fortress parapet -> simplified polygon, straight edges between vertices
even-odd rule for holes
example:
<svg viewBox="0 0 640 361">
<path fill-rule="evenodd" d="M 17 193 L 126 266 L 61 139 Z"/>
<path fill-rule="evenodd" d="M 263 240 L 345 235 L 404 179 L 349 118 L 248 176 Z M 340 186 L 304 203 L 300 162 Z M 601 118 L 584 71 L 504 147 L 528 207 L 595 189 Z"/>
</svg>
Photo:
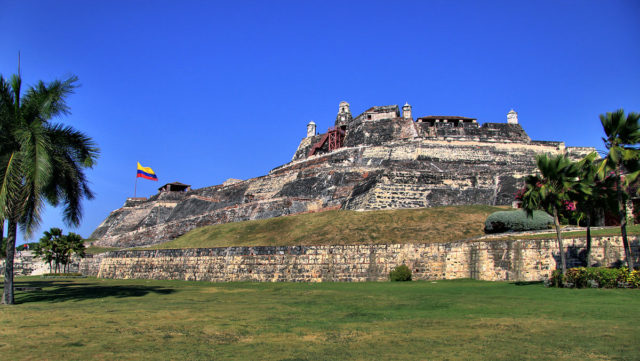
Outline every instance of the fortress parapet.
<svg viewBox="0 0 640 361">
<path fill-rule="evenodd" d="M 124 207 L 132 207 L 136 205 L 138 205 L 147 201 L 147 198 L 145 197 L 128 197 L 125 202 Z"/>
<path fill-rule="evenodd" d="M 490 123 L 479 124 L 476 118 L 450 115 L 432 115 L 419 117 L 413 121 L 412 106 L 407 102 L 402 108 L 402 115 L 398 105 L 376 106 L 370 108 L 354 118 L 351 114 L 348 102 L 341 102 L 334 127 L 330 128 L 326 133 L 316 134 L 316 126 L 314 122 L 307 124 L 307 135 L 301 142 L 292 160 L 298 160 L 313 156 L 325 154 L 343 147 L 351 147 L 371 145 L 375 146 L 394 141 L 413 139 L 457 141 L 468 141 L 497 143 L 517 143 L 528 144 L 532 142 L 530 138 L 518 122 L 518 115 L 513 109 L 508 113 L 506 123 Z"/>
</svg>

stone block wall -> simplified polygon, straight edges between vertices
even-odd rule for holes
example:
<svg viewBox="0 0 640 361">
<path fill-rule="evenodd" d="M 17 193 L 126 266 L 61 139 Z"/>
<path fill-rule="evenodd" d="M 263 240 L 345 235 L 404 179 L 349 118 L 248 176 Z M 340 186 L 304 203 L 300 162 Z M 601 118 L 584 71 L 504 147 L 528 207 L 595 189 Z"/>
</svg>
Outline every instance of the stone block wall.
<svg viewBox="0 0 640 361">
<path fill-rule="evenodd" d="M 15 253 L 14 262 L 14 275 L 17 276 L 42 275 L 50 272 L 49 265 L 43 261 L 40 257 L 34 255 L 33 251 L 21 251 Z M 80 259 L 74 256 L 68 266 L 68 272 L 83 272 L 79 269 L 80 263 Z M 5 259 L 0 260 L 0 274 L 4 273 Z"/>
<path fill-rule="evenodd" d="M 80 267 L 83 272 L 105 278 L 177 279 L 222 282 L 226 281 L 305 282 L 340 281 L 382 281 L 387 279 L 389 271 L 394 267 L 404 263 L 412 269 L 414 280 L 427 280 L 467 278 L 494 281 L 536 281 L 546 279 L 558 265 L 559 257 L 555 239 L 540 240 L 486 241 L 430 244 L 342 245 L 323 246 L 241 247 L 194 249 L 117 251 L 104 254 L 99 262 L 95 258 Z M 592 248 L 592 256 L 596 265 L 615 266 L 622 264 L 624 253 L 620 237 L 594 238 Z M 578 238 L 565 239 L 565 251 L 569 267 L 584 265 L 585 240 Z M 630 237 L 636 261 L 639 254 L 638 237 Z"/>
</svg>

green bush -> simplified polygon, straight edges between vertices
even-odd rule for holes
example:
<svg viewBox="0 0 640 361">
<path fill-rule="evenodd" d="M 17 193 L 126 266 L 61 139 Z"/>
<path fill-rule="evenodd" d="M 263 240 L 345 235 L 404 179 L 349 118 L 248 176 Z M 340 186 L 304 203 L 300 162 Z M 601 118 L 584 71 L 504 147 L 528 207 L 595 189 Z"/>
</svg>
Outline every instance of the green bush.
<svg viewBox="0 0 640 361">
<path fill-rule="evenodd" d="M 530 218 L 524 210 L 516 210 L 514 211 L 500 211 L 490 214 L 485 221 L 485 233 L 498 233 L 512 231 L 520 231 L 539 230 L 551 228 L 553 224 L 553 217 L 542 211 L 534 211 Z"/>
<path fill-rule="evenodd" d="M 548 282 L 549 286 L 556 287 L 587 288 L 640 288 L 640 271 L 629 272 L 627 268 L 617 268 L 595 267 L 592 268 L 579 267 L 569 269 L 563 278 L 560 270 L 555 270 Z"/>
<path fill-rule="evenodd" d="M 411 281 L 412 277 L 412 274 L 410 268 L 403 264 L 398 266 L 397 266 L 389 273 L 390 281 Z"/>
</svg>

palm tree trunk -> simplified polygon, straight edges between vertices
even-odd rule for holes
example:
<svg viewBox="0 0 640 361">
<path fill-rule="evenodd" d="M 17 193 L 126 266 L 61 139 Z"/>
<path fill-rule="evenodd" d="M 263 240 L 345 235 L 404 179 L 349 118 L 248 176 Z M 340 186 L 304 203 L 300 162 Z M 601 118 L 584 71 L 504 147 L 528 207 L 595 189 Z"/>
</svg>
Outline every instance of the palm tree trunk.
<svg viewBox="0 0 640 361">
<path fill-rule="evenodd" d="M 621 227 L 621 235 L 622 237 L 624 250 L 628 268 L 630 271 L 634 270 L 634 264 L 632 255 L 629 243 L 627 237 L 626 227 L 627 223 L 626 208 L 626 204 L 624 201 L 622 194 L 620 178 L 619 169 L 616 172 L 616 187 L 618 204 L 620 221 Z"/>
<path fill-rule="evenodd" d="M 8 225 L 8 230 L 6 248 L 6 255 L 4 273 L 4 290 L 2 300 L 2 304 L 14 304 L 14 280 L 13 276 L 14 264 L 15 247 L 17 232 L 17 222 L 15 221 L 9 220 Z"/>
<path fill-rule="evenodd" d="M 591 249 L 592 245 L 591 232 L 591 223 L 590 225 L 591 217 L 587 215 L 586 220 L 587 225 L 586 236 L 586 243 L 587 241 L 586 248 L 586 267 L 591 267 Z"/>
<path fill-rule="evenodd" d="M 4 236 L 4 223 L 5 223 L 4 219 L 0 219 L 0 250 L 4 249 L 3 248 Z"/>
<path fill-rule="evenodd" d="M 553 213 L 554 219 L 554 224 L 556 229 L 557 239 L 558 246 L 560 255 L 561 261 L 562 272 L 563 276 L 566 275 L 566 259 L 563 244 L 558 216 L 558 212 L 556 208 L 554 207 Z"/>
</svg>

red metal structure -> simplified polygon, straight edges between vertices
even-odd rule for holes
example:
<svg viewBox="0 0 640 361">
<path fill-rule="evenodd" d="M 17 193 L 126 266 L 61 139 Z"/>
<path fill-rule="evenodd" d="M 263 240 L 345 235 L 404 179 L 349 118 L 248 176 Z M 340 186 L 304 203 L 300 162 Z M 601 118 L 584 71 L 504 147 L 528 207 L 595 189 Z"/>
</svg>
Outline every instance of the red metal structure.
<svg viewBox="0 0 640 361">
<path fill-rule="evenodd" d="M 344 139 L 345 135 L 345 130 L 341 128 L 330 127 L 327 133 L 324 134 L 320 141 L 319 141 L 312 146 L 309 152 L 308 156 L 311 156 L 317 153 L 324 145 L 328 140 L 328 151 L 330 152 L 343 146 Z"/>
</svg>

